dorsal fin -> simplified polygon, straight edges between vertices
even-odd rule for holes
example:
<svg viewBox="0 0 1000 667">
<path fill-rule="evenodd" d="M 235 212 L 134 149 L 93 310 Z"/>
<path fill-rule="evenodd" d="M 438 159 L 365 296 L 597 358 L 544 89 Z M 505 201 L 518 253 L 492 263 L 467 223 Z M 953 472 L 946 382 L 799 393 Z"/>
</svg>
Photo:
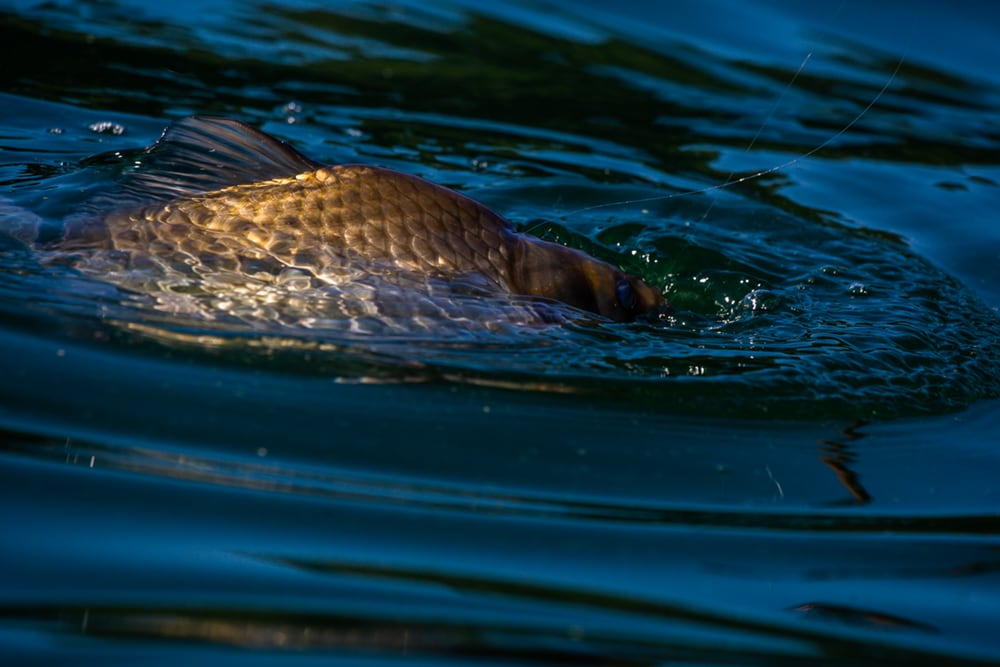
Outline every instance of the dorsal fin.
<svg viewBox="0 0 1000 667">
<path fill-rule="evenodd" d="M 235 185 L 291 176 L 320 168 L 321 164 L 307 158 L 287 144 L 237 120 L 216 117 L 194 116 L 175 122 L 166 129 L 160 139 L 142 154 L 131 171 L 126 174 L 123 186 L 130 197 L 138 201 L 160 201 L 212 191 Z"/>
</svg>

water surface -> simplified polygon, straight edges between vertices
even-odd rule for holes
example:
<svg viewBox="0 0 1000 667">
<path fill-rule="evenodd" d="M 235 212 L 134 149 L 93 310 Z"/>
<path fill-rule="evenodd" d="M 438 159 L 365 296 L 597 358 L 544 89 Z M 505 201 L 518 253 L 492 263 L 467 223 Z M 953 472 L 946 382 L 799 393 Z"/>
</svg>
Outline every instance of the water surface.
<svg viewBox="0 0 1000 667">
<path fill-rule="evenodd" d="M 856 2 L 807 10 L 772 1 L 742 7 L 532 3 L 393 3 L 169 4 L 15 2 L 0 22 L 5 51 L 26 56 L 4 71 L 0 126 L 2 375 L 3 564 L 1 640 L 15 660 L 37 662 L 379 661 L 844 664 L 997 661 L 997 474 L 1000 232 L 996 229 L 1000 80 L 983 62 L 991 19 L 919 7 L 877 12 Z M 389 336 L 335 326 L 303 326 L 251 314 L 211 319 L 171 312 L 145 290 L 57 263 L 18 240 L 29 227 L 53 238 L 91 196 L 113 184 L 170 121 L 195 113 L 230 116 L 255 124 L 322 162 L 368 162 L 417 174 L 475 197 L 530 233 L 586 250 L 664 289 L 673 313 L 624 325 L 584 317 L 551 327 L 458 327 Z"/>
</svg>

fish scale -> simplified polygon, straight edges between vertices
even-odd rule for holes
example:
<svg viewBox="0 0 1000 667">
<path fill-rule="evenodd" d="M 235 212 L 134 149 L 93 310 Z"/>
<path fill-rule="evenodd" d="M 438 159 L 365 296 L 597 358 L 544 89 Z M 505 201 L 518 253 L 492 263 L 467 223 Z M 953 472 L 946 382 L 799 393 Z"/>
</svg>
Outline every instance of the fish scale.
<svg viewBox="0 0 1000 667">
<path fill-rule="evenodd" d="M 213 263 L 235 264 L 238 256 L 261 258 L 266 255 L 288 266 L 303 266 L 297 254 L 321 243 L 345 260 L 351 255 L 408 270 L 460 274 L 477 272 L 504 290 L 509 283 L 509 253 L 503 250 L 516 241 L 507 223 L 471 200 L 459 201 L 455 194 L 434 189 L 420 192 L 400 185 L 405 176 L 384 170 L 346 165 L 259 184 L 242 185 L 129 213 L 108 215 L 107 224 L 114 248 L 138 253 L 154 251 L 161 256 L 212 257 Z M 318 219 L 320 224 L 304 224 L 308 219 Z M 314 267 L 321 278 L 323 267 Z M 462 233 L 447 232 L 463 227 Z M 469 223 L 477 230 L 470 234 Z"/>
<path fill-rule="evenodd" d="M 134 291 L 200 293 L 222 308 L 239 309 L 241 313 L 267 312 L 272 321 L 296 321 L 274 304 L 299 302 L 303 296 L 261 292 L 261 285 L 290 290 L 302 280 L 285 281 L 288 269 L 315 281 L 317 304 L 304 310 L 322 319 L 331 309 L 343 313 L 404 312 L 400 304 L 420 304 L 420 330 L 435 318 L 470 308 L 454 299 L 495 298 L 492 315 L 489 303 L 474 308 L 476 321 L 504 319 L 509 296 L 544 297 L 623 321 L 663 305 L 661 295 L 642 281 L 580 251 L 518 233 L 510 222 L 468 197 L 409 174 L 367 165 L 320 166 L 281 142 L 236 120 L 192 117 L 171 125 L 125 178 L 118 208 L 113 194 L 101 197 L 102 208 L 69 224 L 54 250 L 80 269 Z M 349 303 L 384 297 L 398 300 L 398 304 Z M 177 304 L 175 296 L 153 293 L 159 303 Z M 109 249 L 121 255 L 100 256 Z"/>
</svg>

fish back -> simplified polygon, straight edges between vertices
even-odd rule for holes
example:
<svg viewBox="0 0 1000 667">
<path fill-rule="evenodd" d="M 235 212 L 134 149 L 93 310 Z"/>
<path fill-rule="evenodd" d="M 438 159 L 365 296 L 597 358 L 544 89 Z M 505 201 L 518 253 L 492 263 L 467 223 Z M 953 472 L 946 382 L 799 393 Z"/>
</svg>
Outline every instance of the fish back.
<svg viewBox="0 0 1000 667">
<path fill-rule="evenodd" d="M 218 266 L 235 271 L 253 261 L 303 269 L 321 277 L 361 262 L 381 267 L 447 277 L 475 273 L 486 277 L 497 286 L 507 290 L 511 253 L 517 238 L 509 223 L 471 199 L 413 176 L 375 167 L 346 165 L 319 169 L 296 176 L 225 188 L 218 191 L 112 214 L 106 220 L 113 248 L 138 253 L 145 253 L 185 263 Z"/>
</svg>

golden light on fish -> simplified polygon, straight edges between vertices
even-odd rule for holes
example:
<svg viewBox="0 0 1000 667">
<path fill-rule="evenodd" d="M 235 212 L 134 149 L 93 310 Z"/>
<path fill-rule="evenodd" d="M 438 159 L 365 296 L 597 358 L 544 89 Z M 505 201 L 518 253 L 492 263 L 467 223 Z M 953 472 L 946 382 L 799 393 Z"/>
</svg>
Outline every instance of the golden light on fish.
<svg viewBox="0 0 1000 667">
<path fill-rule="evenodd" d="M 321 284 L 341 284 L 367 274 L 402 272 L 416 279 L 467 282 L 488 293 L 544 297 L 618 321 L 627 321 L 664 305 L 659 292 L 639 279 L 583 252 L 517 232 L 510 222 L 468 197 L 410 174 L 366 165 L 321 166 L 285 144 L 241 122 L 228 119 L 194 117 L 172 124 L 127 178 L 119 206 L 91 220 L 68 226 L 63 249 L 106 248 L 126 252 L 137 261 L 153 262 L 189 274 L 192 279 L 218 272 L 276 281 L 291 268 Z"/>
</svg>

